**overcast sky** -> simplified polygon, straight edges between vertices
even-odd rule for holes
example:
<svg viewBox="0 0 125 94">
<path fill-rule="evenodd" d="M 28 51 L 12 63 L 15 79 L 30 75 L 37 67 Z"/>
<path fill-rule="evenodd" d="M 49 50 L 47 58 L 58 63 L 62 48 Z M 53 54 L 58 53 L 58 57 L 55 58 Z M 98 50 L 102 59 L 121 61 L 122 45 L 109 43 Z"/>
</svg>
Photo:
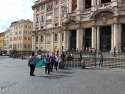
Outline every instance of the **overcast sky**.
<svg viewBox="0 0 125 94">
<path fill-rule="evenodd" d="M 31 7 L 34 3 L 34 2 L 38 0 L 0 0 L 0 13 L 1 11 L 0 16 L 0 32 L 2 32 L 8 29 L 11 23 L 11 22 L 16 21 L 22 19 L 28 19 L 33 20 L 33 12 Z"/>
</svg>

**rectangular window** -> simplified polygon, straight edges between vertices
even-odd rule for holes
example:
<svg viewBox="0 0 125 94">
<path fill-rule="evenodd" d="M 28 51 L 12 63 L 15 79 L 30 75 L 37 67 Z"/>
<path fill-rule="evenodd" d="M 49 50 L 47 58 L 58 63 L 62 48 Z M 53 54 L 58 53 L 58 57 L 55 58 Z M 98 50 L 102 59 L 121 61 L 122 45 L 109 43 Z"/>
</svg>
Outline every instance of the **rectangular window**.
<svg viewBox="0 0 125 94">
<path fill-rule="evenodd" d="M 55 41 L 57 41 L 57 34 L 55 34 L 54 42 Z"/>
<path fill-rule="evenodd" d="M 44 16 L 41 16 L 41 22 L 45 21 L 44 20 Z"/>
<path fill-rule="evenodd" d="M 39 22 L 39 18 L 37 16 L 36 21 L 37 24 Z"/>
<path fill-rule="evenodd" d="M 64 10 L 61 10 L 61 16 L 64 17 Z"/>
<path fill-rule="evenodd" d="M 27 40 L 27 37 L 24 37 L 24 40 Z"/>
<path fill-rule="evenodd" d="M 27 28 L 27 25 L 23 26 L 26 28 Z"/>
<path fill-rule="evenodd" d="M 38 36 L 36 36 L 36 42 L 38 42 Z"/>
<path fill-rule="evenodd" d="M 64 41 L 64 33 L 62 33 L 62 41 Z"/>
<path fill-rule="evenodd" d="M 28 40 L 30 40 L 30 37 L 28 37 Z"/>
<path fill-rule="evenodd" d="M 57 11 L 55 11 L 55 18 L 58 18 L 59 14 L 59 12 Z"/>
<path fill-rule="evenodd" d="M 41 42 L 43 42 L 43 36 L 41 36 Z"/>
<path fill-rule="evenodd" d="M 24 48 L 26 48 L 26 44 L 24 44 Z"/>
</svg>

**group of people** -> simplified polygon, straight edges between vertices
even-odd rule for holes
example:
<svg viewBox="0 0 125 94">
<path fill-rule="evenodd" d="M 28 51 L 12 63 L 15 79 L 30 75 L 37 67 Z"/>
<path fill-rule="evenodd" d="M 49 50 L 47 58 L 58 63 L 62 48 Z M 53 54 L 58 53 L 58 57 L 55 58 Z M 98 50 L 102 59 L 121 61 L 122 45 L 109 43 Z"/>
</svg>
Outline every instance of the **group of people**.
<svg viewBox="0 0 125 94">
<path fill-rule="evenodd" d="M 42 58 L 42 56 L 40 52 L 39 52 L 37 56 L 33 55 L 35 54 L 33 52 L 29 59 L 28 64 L 28 65 L 30 68 L 30 76 L 36 76 L 34 74 L 35 68 L 36 60 L 40 60 L 41 59 L 42 60 L 43 59 L 45 63 L 45 73 L 51 74 L 49 73 L 52 72 L 53 72 L 53 68 L 54 66 L 57 72 L 57 68 L 59 59 L 58 54 L 53 53 L 52 55 L 47 54 L 45 58 Z"/>
</svg>

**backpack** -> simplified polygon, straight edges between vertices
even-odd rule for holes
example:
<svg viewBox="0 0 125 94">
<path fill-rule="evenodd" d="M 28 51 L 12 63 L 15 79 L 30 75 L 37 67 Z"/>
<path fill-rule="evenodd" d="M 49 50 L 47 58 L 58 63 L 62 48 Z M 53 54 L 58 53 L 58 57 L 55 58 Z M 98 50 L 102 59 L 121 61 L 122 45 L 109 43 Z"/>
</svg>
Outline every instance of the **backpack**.
<svg viewBox="0 0 125 94">
<path fill-rule="evenodd" d="M 52 57 L 51 59 L 51 63 L 55 63 L 55 57 Z"/>
</svg>

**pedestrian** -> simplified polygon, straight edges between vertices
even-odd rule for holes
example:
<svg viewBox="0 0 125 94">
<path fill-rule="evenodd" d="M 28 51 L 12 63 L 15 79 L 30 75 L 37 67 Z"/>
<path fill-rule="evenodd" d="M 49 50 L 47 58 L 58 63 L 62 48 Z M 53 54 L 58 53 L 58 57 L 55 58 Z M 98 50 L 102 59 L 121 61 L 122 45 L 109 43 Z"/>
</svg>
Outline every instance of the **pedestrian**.
<svg viewBox="0 0 125 94">
<path fill-rule="evenodd" d="M 103 64 L 103 56 L 101 52 L 100 57 L 99 67 L 100 66 L 104 65 Z"/>
<path fill-rule="evenodd" d="M 55 64 L 56 60 L 54 52 L 53 54 L 50 58 L 50 71 L 53 72 L 53 64 Z"/>
<path fill-rule="evenodd" d="M 37 58 L 36 57 L 35 55 L 34 57 L 34 53 L 33 51 L 31 58 L 29 58 L 29 60 L 28 64 L 30 68 L 30 76 L 36 76 L 34 75 L 35 67 L 35 63 L 37 62 L 35 62 Z"/>
<path fill-rule="evenodd" d="M 37 58 L 38 56 L 38 59 L 42 59 L 41 53 L 39 51 Z"/>
<path fill-rule="evenodd" d="M 125 51 L 125 46 L 124 48 L 124 53 Z"/>
<path fill-rule="evenodd" d="M 116 45 L 114 48 L 114 52 L 113 57 L 116 57 Z"/>
<path fill-rule="evenodd" d="M 66 54 L 68 52 L 68 48 L 66 46 L 65 52 L 66 50 Z"/>
<path fill-rule="evenodd" d="M 47 54 L 45 58 L 44 59 L 45 64 L 46 63 L 45 68 L 45 72 L 46 74 L 48 69 L 48 72 L 49 76 L 50 74 L 50 58 L 48 54 Z"/>
<path fill-rule="evenodd" d="M 59 58 L 57 53 L 55 57 L 56 59 L 55 66 L 56 72 L 57 70 L 57 69 Z"/>
<path fill-rule="evenodd" d="M 65 56 L 64 52 L 62 52 L 61 57 L 61 59 L 64 63 Z"/>
</svg>

